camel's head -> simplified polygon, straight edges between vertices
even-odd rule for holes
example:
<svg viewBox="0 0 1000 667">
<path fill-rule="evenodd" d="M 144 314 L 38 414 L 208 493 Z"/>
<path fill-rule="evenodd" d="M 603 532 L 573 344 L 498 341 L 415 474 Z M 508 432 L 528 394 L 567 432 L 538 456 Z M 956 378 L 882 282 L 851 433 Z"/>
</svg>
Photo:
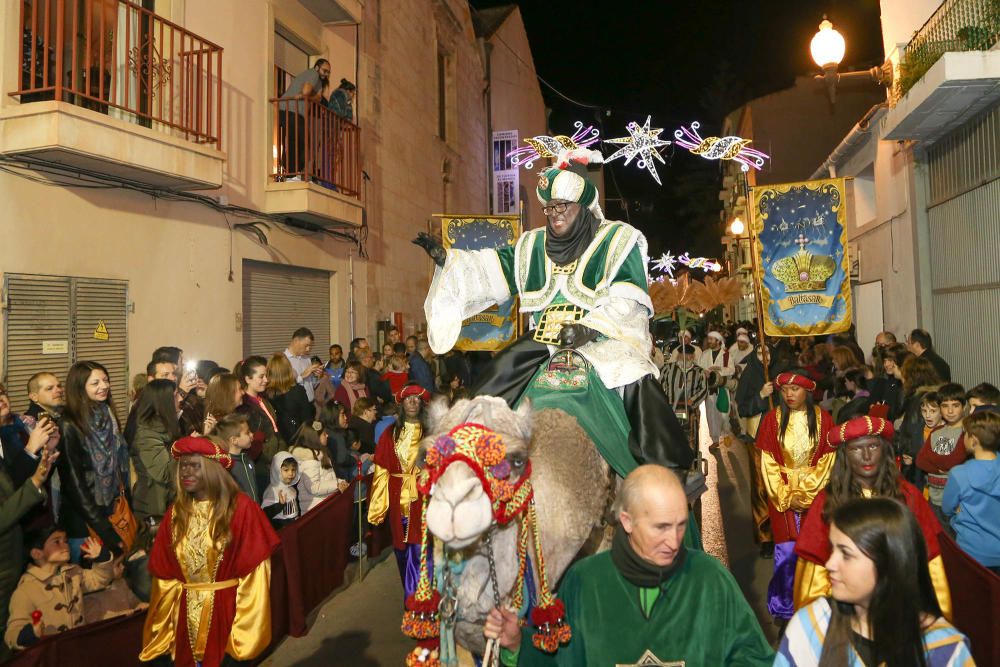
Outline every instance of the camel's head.
<svg viewBox="0 0 1000 667">
<path fill-rule="evenodd" d="M 450 549 L 462 549 L 475 543 L 495 522 L 494 500 L 506 500 L 527 469 L 531 439 L 531 409 L 526 400 L 516 411 L 510 409 L 501 398 L 483 396 L 468 400 L 461 400 L 449 409 L 445 401 L 433 402 L 428 411 L 429 436 L 422 441 L 423 466 L 426 477 L 421 477 L 430 497 L 427 507 L 426 520 L 427 528 Z"/>
</svg>

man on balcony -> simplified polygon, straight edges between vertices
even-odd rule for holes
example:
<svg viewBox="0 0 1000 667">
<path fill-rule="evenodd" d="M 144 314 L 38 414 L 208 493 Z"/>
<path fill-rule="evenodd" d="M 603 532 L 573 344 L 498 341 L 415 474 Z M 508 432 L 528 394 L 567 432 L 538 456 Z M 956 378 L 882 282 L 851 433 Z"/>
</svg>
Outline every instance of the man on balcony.
<svg viewBox="0 0 1000 667">
<path fill-rule="evenodd" d="M 279 114 L 281 157 L 281 172 L 290 177 L 285 180 L 302 180 L 306 173 L 306 129 L 307 103 L 324 103 L 323 92 L 328 85 L 331 72 L 331 66 L 328 60 L 321 58 L 309 69 L 296 76 L 289 85 L 282 96 L 282 100 L 298 100 L 293 103 L 279 103 Z"/>
</svg>

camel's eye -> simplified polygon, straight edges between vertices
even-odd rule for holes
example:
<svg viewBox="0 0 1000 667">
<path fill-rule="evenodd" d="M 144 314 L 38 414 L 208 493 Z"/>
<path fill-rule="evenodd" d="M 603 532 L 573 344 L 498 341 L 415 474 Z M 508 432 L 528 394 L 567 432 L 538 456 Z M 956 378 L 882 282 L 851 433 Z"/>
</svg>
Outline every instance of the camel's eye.
<svg viewBox="0 0 1000 667">
<path fill-rule="evenodd" d="M 522 454 L 512 454 L 508 456 L 508 461 L 510 465 L 515 471 L 522 471 L 527 461 L 527 457 Z"/>
</svg>

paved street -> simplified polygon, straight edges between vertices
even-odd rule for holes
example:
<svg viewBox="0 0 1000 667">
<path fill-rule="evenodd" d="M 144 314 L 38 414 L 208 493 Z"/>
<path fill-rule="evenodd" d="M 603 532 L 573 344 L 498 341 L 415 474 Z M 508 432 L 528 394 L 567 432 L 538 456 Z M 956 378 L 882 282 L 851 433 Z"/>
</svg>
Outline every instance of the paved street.
<svg viewBox="0 0 1000 667">
<path fill-rule="evenodd" d="M 362 583 L 349 586 L 333 596 L 319 610 L 308 636 L 298 639 L 287 638 L 263 664 L 267 667 L 298 667 L 351 665 L 357 667 L 399 667 L 413 643 L 399 632 L 401 605 L 399 579 L 394 559 L 388 558 L 376 565 Z M 748 494 L 748 453 L 741 443 L 711 451 L 703 441 L 701 448 L 709 463 L 709 490 L 702 499 L 702 524 L 706 550 L 728 563 L 754 609 L 769 640 L 776 639 L 777 630 L 766 611 L 766 587 L 771 574 L 772 561 L 760 559 L 752 538 Z"/>
</svg>

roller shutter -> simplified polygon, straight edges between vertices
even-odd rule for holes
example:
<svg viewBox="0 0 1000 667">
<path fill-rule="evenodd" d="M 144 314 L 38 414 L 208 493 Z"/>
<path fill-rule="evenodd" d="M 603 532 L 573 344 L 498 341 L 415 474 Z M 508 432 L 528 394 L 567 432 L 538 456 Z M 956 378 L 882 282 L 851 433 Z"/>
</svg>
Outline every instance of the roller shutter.
<svg viewBox="0 0 1000 667">
<path fill-rule="evenodd" d="M 124 418 L 128 407 L 127 282 L 42 275 L 6 274 L 4 282 L 5 305 L 4 330 L 4 376 L 14 410 L 18 413 L 27 407 L 26 384 L 31 375 L 43 371 L 52 372 L 64 380 L 72 363 L 78 360 L 96 360 L 108 369 L 120 417 Z"/>
<path fill-rule="evenodd" d="M 264 356 L 283 351 L 290 341 L 292 332 L 300 327 L 308 327 L 314 334 L 313 353 L 325 359 L 330 340 L 331 321 L 330 316 L 330 273 L 312 269 L 244 260 L 243 267 L 243 346 L 244 356 L 255 354 Z"/>
</svg>

